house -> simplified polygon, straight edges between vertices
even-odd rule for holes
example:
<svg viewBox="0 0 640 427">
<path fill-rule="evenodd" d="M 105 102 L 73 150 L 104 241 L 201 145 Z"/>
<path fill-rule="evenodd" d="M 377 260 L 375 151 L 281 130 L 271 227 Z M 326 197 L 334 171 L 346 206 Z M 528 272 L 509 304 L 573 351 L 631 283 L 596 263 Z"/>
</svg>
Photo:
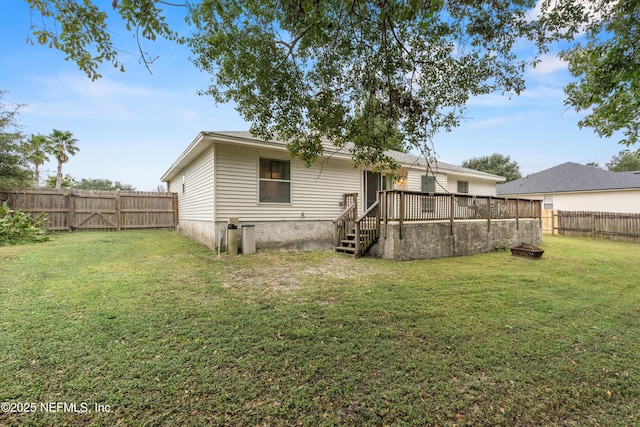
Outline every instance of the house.
<svg viewBox="0 0 640 427">
<path fill-rule="evenodd" d="M 613 212 L 620 213 L 640 213 L 640 171 L 632 172 L 611 172 L 571 162 L 567 162 L 543 171 L 506 183 L 497 185 L 499 196 L 508 197 L 523 197 L 543 200 L 543 208 L 550 210 L 579 211 Z"/>
<path fill-rule="evenodd" d="M 219 245 L 230 218 L 237 218 L 241 224 L 254 225 L 256 247 L 260 249 L 269 248 L 332 248 L 335 238 L 335 220 L 353 201 L 359 215 L 376 203 L 379 190 L 400 190 L 420 192 L 496 196 L 496 183 L 504 181 L 502 177 L 440 162 L 429 163 L 424 159 L 410 154 L 391 151 L 387 153 L 402 166 L 395 174 L 354 166 L 348 150 L 328 146 L 322 156 L 308 169 L 300 160 L 291 158 L 285 143 L 254 138 L 247 132 L 201 132 L 163 175 L 161 180 L 167 183 L 168 191 L 178 193 L 179 225 L 188 236 L 214 249 Z"/>
</svg>

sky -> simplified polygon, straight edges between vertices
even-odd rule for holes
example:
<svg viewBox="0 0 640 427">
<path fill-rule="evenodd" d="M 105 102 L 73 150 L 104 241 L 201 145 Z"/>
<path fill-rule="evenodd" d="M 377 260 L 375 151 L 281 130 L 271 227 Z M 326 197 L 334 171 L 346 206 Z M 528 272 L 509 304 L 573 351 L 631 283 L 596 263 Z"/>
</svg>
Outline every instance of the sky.
<svg viewBox="0 0 640 427">
<path fill-rule="evenodd" d="M 248 130 L 250 125 L 235 110 L 233 104 L 216 105 L 211 97 L 197 95 L 197 91 L 209 87 L 210 75 L 199 71 L 190 61 L 188 48 L 164 41 L 148 44 L 143 47 L 158 59 L 151 66 L 151 73 L 140 63 L 134 38 L 117 20 L 111 28 L 116 46 L 123 50 L 122 61 L 127 72 L 122 73 L 107 63 L 100 68 L 102 78 L 92 82 L 74 63 L 65 60 L 64 54 L 44 46 L 29 43 L 31 16 L 25 0 L 0 0 L 0 90 L 8 91 L 1 101 L 5 104 L 22 104 L 17 119 L 26 134 L 49 134 L 54 129 L 72 131 L 80 151 L 63 166 L 63 174 L 69 174 L 76 179 L 107 179 L 131 185 L 141 191 L 153 191 L 161 184 L 159 179 L 201 131 Z M 589 128 L 581 129 L 576 125 L 581 116 L 564 104 L 563 88 L 572 78 L 565 63 L 557 59 L 556 50 L 543 57 L 542 64 L 524 74 L 528 89 L 519 96 L 487 95 L 469 100 L 465 121 L 451 132 L 438 134 L 432 141 L 438 160 L 457 165 L 468 159 L 499 153 L 518 163 L 523 176 L 570 161 L 579 163 L 596 162 L 604 168 L 606 162 L 625 147 L 617 144 L 617 138 L 601 139 Z M 56 175 L 56 164 L 50 161 L 41 168 L 41 176 Z"/>
</svg>

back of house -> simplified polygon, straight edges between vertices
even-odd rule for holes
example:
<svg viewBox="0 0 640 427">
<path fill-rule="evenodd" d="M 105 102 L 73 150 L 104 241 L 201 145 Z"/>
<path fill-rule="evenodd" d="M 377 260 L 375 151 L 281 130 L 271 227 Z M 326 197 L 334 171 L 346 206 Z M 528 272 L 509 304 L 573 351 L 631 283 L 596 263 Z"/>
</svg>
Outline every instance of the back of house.
<svg viewBox="0 0 640 427">
<path fill-rule="evenodd" d="M 392 151 L 387 152 L 402 166 L 398 171 L 380 171 L 375 168 L 355 167 L 348 148 L 338 149 L 329 145 L 321 157 L 309 168 L 301 160 L 291 158 L 284 141 L 267 141 L 253 137 L 247 132 L 201 132 L 160 179 L 167 183 L 168 191 L 178 193 L 180 227 L 187 235 L 211 248 L 218 247 L 231 221 L 244 225 L 253 225 L 256 248 L 327 249 L 334 245 L 334 221 L 353 200 L 357 204 L 357 211 L 362 213 L 376 201 L 379 191 L 391 190 L 420 191 L 428 193 L 448 193 L 495 196 L 497 183 L 505 180 L 501 177 L 441 162 L 431 162 L 411 154 Z"/>
</svg>

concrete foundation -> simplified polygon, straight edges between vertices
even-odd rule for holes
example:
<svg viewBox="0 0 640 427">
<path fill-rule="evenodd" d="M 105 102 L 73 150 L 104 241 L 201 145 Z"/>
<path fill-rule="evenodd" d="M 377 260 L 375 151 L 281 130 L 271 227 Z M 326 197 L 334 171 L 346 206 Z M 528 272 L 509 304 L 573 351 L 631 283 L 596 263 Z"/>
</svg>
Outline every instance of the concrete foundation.
<svg viewBox="0 0 640 427">
<path fill-rule="evenodd" d="M 486 220 L 470 220 L 454 222 L 452 235 L 451 230 L 451 225 L 449 221 L 432 221 L 426 222 L 404 223 L 401 240 L 399 224 L 395 223 L 387 225 L 387 238 L 381 237 L 377 243 L 369 250 L 369 255 L 386 259 L 401 260 L 422 259 L 469 255 L 480 253 L 489 252 L 499 246 L 506 247 L 515 246 L 523 242 L 538 245 L 542 243 L 542 232 L 539 219 L 521 219 L 517 222 L 512 220 L 492 220 L 489 228 Z"/>
<path fill-rule="evenodd" d="M 242 224 L 254 224 L 255 246 L 256 250 L 277 249 L 304 250 L 327 250 L 333 247 L 334 226 L 332 221 L 293 221 L 247 222 L 241 221 L 237 231 L 240 244 L 239 250 L 242 251 Z M 216 223 L 212 222 L 181 220 L 179 229 L 191 238 L 213 250 L 217 250 L 219 239 L 222 238 L 222 249 L 226 248 L 225 232 L 228 225 L 226 221 Z"/>
<path fill-rule="evenodd" d="M 489 227 L 486 220 L 467 220 L 454 222 L 452 235 L 450 221 L 434 221 L 405 223 L 401 239 L 399 224 L 391 223 L 387 225 L 387 238 L 382 235 L 378 241 L 370 250 L 367 255 L 386 259 L 397 260 L 423 259 L 469 255 L 493 251 L 497 246 L 508 247 L 524 243 L 538 245 L 542 243 L 542 230 L 538 219 L 492 220 Z M 313 250 L 325 250 L 333 248 L 334 225 L 332 221 L 293 221 L 245 222 L 241 221 L 240 225 L 249 223 L 254 225 L 255 239 L 255 249 L 260 250 L 274 249 Z M 222 237 L 222 249 L 226 247 L 225 233 L 228 222 L 209 222 L 180 220 L 180 228 L 186 235 L 215 251 Z M 242 242 L 242 226 L 238 230 L 238 242 Z"/>
<path fill-rule="evenodd" d="M 217 247 L 215 242 L 216 234 L 216 225 L 214 222 L 185 220 L 179 220 L 178 230 L 197 242 L 202 244 L 211 249 L 215 249 Z"/>
</svg>

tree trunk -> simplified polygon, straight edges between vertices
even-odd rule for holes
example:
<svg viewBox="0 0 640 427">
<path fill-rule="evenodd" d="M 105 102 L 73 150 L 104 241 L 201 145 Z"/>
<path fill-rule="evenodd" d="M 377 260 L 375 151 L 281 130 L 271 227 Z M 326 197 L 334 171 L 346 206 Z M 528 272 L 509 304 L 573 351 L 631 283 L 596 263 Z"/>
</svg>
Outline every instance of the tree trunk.
<svg viewBox="0 0 640 427">
<path fill-rule="evenodd" d="M 60 161 L 58 161 L 57 173 L 56 184 L 56 189 L 60 189 L 61 188 L 62 178 L 62 162 Z"/>
<path fill-rule="evenodd" d="M 35 164 L 35 172 L 34 187 L 37 188 L 39 187 L 39 165 L 37 164 Z"/>
</svg>

